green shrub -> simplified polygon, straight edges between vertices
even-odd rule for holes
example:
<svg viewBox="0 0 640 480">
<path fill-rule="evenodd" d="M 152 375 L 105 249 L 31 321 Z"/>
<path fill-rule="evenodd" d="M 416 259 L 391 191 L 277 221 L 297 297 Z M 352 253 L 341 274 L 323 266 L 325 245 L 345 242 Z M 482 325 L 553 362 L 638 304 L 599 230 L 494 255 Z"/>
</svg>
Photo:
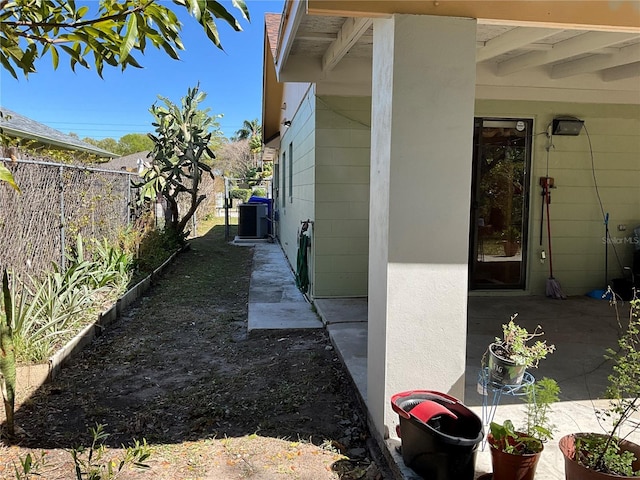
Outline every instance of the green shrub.
<svg viewBox="0 0 640 480">
<path fill-rule="evenodd" d="M 249 199 L 251 197 L 252 191 L 251 189 L 245 189 L 235 188 L 237 189 L 232 189 L 230 192 L 230 197 L 233 199 L 237 199 L 241 200 L 246 203 Z"/>
<path fill-rule="evenodd" d="M 140 242 L 138 250 L 138 255 L 135 261 L 136 276 L 139 277 L 150 273 L 159 266 L 181 247 L 182 242 L 180 237 L 170 230 L 157 230 L 153 229 L 145 233 Z"/>
<path fill-rule="evenodd" d="M 266 198 L 267 197 L 267 193 L 266 189 L 262 188 L 257 188 L 253 190 L 253 196 Z"/>
</svg>

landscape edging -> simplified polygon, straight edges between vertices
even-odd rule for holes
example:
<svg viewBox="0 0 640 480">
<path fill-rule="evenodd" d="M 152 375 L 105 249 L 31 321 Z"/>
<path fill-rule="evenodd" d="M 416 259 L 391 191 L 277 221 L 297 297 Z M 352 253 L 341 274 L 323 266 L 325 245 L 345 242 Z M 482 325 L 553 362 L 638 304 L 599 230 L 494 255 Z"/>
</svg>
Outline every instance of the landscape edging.
<svg viewBox="0 0 640 480">
<path fill-rule="evenodd" d="M 70 360 L 72 356 L 78 353 L 96 337 L 100 335 L 107 326 L 113 324 L 132 303 L 141 297 L 151 288 L 152 284 L 163 272 L 184 248 L 175 252 L 150 274 L 127 291 L 109 308 L 98 315 L 95 321 L 85 327 L 50 358 L 47 363 L 31 365 L 17 366 L 17 390 L 26 389 L 36 390 L 46 383 L 52 381 L 59 373 L 62 367 Z M 42 373 L 32 380 L 34 368 L 42 369 L 45 365 L 48 366 L 47 374 Z"/>
</svg>

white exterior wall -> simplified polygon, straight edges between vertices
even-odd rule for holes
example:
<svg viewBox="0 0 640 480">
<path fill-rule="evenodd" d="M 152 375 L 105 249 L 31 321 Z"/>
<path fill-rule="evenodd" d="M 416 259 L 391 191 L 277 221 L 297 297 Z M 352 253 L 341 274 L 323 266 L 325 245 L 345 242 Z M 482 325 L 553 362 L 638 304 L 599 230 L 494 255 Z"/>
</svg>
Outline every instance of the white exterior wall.
<svg viewBox="0 0 640 480">
<path fill-rule="evenodd" d="M 315 279 L 312 293 L 314 297 L 349 296 L 365 296 L 367 292 L 368 257 L 370 133 L 371 97 L 339 97 L 323 96 L 317 98 L 316 163 L 316 179 L 315 192 L 316 206 L 315 243 L 314 248 Z"/>
<path fill-rule="evenodd" d="M 295 103 L 301 91 L 302 84 L 296 84 L 290 95 L 285 95 L 287 106 L 286 110 L 287 120 L 291 121 L 291 127 L 283 127 L 278 159 L 279 177 L 279 196 L 276 207 L 279 219 L 279 236 L 281 245 L 291 265 L 295 268 L 297 253 L 299 231 L 303 220 L 314 220 L 315 202 L 315 194 L 314 190 L 315 176 L 315 87 L 307 85 L 304 95 L 299 103 Z M 289 184 L 289 168 L 293 168 L 292 189 Z M 290 153 L 290 144 L 292 144 L 293 162 Z M 285 156 L 285 166 L 283 170 L 283 152 Z M 313 236 L 313 228 L 309 229 Z"/>
<path fill-rule="evenodd" d="M 551 192 L 550 217 L 551 221 L 554 275 L 567 295 L 583 295 L 591 290 L 604 288 L 605 247 L 603 218 L 594 183 L 588 133 L 591 139 L 596 180 L 605 212 L 609 212 L 609 229 L 622 264 L 630 266 L 632 253 L 631 237 L 633 228 L 640 225 L 640 105 L 610 105 L 574 103 L 477 100 L 476 105 L 476 116 L 515 117 L 533 118 L 535 133 L 532 156 L 532 172 L 529 220 L 529 234 L 528 291 L 533 294 L 543 294 L 549 271 L 548 261 L 540 262 L 540 253 L 543 248 L 548 255 L 546 228 L 546 210 L 543 231 L 543 247 L 539 246 L 542 199 L 538 179 L 546 173 L 546 136 L 542 134 L 555 116 L 571 115 L 584 120 L 586 128 L 577 136 L 553 136 L 553 149 L 549 152 L 549 176 L 554 177 L 556 186 Z M 614 247 L 609 245 L 609 280 L 623 276 L 614 252 Z M 627 231 L 618 231 L 617 225 L 627 225 Z"/>
</svg>

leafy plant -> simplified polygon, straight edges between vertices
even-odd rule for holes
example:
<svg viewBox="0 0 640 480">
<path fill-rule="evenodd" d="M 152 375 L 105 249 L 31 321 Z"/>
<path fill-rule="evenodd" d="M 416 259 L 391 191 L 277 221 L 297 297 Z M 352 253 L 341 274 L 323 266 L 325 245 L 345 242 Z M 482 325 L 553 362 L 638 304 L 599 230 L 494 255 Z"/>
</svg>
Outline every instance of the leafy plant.
<svg viewBox="0 0 640 480">
<path fill-rule="evenodd" d="M 520 228 L 510 225 L 501 232 L 501 237 L 506 240 L 510 242 L 520 242 L 522 234 Z"/>
<path fill-rule="evenodd" d="M 135 267 L 137 275 L 150 273 L 159 266 L 172 254 L 180 247 L 181 241 L 172 231 L 149 230 L 143 237 L 139 245 L 138 256 L 135 260 Z"/>
<path fill-rule="evenodd" d="M 150 155 L 153 159 L 151 167 L 142 172 L 143 181 L 134 186 L 139 187 L 142 200 L 153 200 L 161 195 L 167 202 L 169 211 L 168 226 L 179 236 L 185 237 L 184 230 L 190 220 L 206 197 L 199 190 L 203 174 L 208 174 L 213 178 L 211 168 L 207 161 L 216 157 L 209 145 L 213 134 L 212 130 L 218 127 L 216 117 L 208 115 L 208 110 L 199 110 L 199 105 L 207 96 L 196 87 L 188 89 L 187 95 L 182 98 L 181 105 L 176 105 L 166 98 L 160 97 L 165 106 L 153 105 L 150 110 L 154 117 L 155 134 L 148 134 L 154 143 L 154 148 Z M 181 214 L 178 208 L 178 197 L 186 193 L 189 197 L 189 209 Z"/>
<path fill-rule="evenodd" d="M 0 163 L 0 181 L 8 183 L 9 185 L 17 191 L 20 192 L 20 190 L 13 177 L 9 169 L 4 166 L 4 165 Z"/>
<path fill-rule="evenodd" d="M 146 439 L 141 443 L 135 439 L 134 446 L 126 449 L 124 456 L 119 459 L 105 460 L 106 448 L 104 444 L 109 435 L 104 430 L 104 425 L 98 424 L 95 428 L 91 428 L 92 441 L 91 445 L 87 448 L 81 446 L 74 448 L 70 451 L 74 464 L 74 468 L 77 480 L 112 480 L 117 478 L 124 470 L 126 466 L 131 465 L 138 468 L 149 468 L 143 462 L 150 457 L 150 449 L 147 444 Z"/>
<path fill-rule="evenodd" d="M 552 404 L 558 401 L 560 390 L 556 380 L 545 377 L 535 383 L 527 385 L 525 398 L 526 404 L 526 421 L 521 432 L 516 430 L 511 420 L 507 420 L 501 425 L 491 421 L 490 428 L 492 439 L 492 446 L 507 453 L 519 455 L 537 453 L 543 449 L 543 443 L 552 438 L 555 427 L 550 421 L 549 414 Z"/>
<path fill-rule="evenodd" d="M 4 313 L 0 312 L 0 384 L 6 416 L 7 434 L 10 439 L 14 434 L 14 419 L 15 399 L 16 377 L 16 364 L 15 351 L 13 341 L 12 317 L 13 307 L 13 299 L 10 291 L 7 271 L 3 268 L 2 275 L 2 302 Z"/>
<path fill-rule="evenodd" d="M 92 439 L 90 447 L 79 446 L 69 450 L 74 464 L 74 472 L 76 480 L 115 480 L 131 466 L 143 469 L 150 468 L 144 462 L 151 456 L 151 450 L 146 441 L 134 440 L 134 445 L 125 449 L 124 455 L 114 459 L 107 459 L 107 450 L 105 446 L 105 442 L 109 435 L 101 424 L 97 424 L 95 428 L 89 429 Z M 28 480 L 33 476 L 41 476 L 40 471 L 45 465 L 45 453 L 33 458 L 30 453 L 24 458 L 20 458 L 20 467 L 15 466 L 16 480 Z"/>
<path fill-rule="evenodd" d="M 10 289 L 15 300 L 12 306 L 13 335 L 18 357 L 24 361 L 39 362 L 51 354 L 57 339 L 71 333 L 79 317 L 83 315 L 91 305 L 91 298 L 88 288 L 82 284 L 83 273 L 81 268 L 71 266 L 66 272 L 62 273 L 57 265 L 53 264 L 50 272 L 40 278 L 29 277 L 27 282 L 21 282 L 17 276 L 12 276 Z"/>
<path fill-rule="evenodd" d="M 592 470 L 605 473 L 610 475 L 627 476 L 640 476 L 640 472 L 634 471 L 633 464 L 636 459 L 634 454 L 629 451 L 622 451 L 620 447 L 620 439 L 615 436 L 586 433 L 580 433 L 575 435 L 575 449 L 576 455 L 575 460 L 584 466 Z"/>
<path fill-rule="evenodd" d="M 63 340 L 78 330 L 78 326 L 93 315 L 100 309 L 112 303 L 125 289 L 130 280 L 133 258 L 116 245 L 111 245 L 106 241 L 93 243 L 93 254 L 89 255 L 85 250 L 83 239 L 79 235 L 74 248 L 67 256 L 68 262 L 67 270 L 63 271 L 57 264 L 53 263 L 50 271 L 40 277 L 28 277 L 24 282 L 13 274 L 8 285 L 13 299 L 11 306 L 11 323 L 13 339 L 18 357 L 21 361 L 36 362 L 43 360 L 52 354 L 55 347 Z"/>
<path fill-rule="evenodd" d="M 516 324 L 514 321 L 517 316 L 517 312 L 511 316 L 509 323 L 503 325 L 503 338 L 495 337 L 495 345 L 501 357 L 512 360 L 516 365 L 524 365 L 528 368 L 537 367 L 540 360 L 545 359 L 548 354 L 552 353 L 555 349 L 555 345 L 548 345 L 546 341 L 537 340 L 530 344 L 532 340 L 543 335 L 542 327 L 539 324 L 531 334 L 527 329 Z"/>
<path fill-rule="evenodd" d="M 252 192 L 252 190 L 250 189 L 246 189 L 236 188 L 231 190 L 230 190 L 229 194 L 232 199 L 236 199 L 241 200 L 244 202 L 247 202 L 251 196 Z"/>
<path fill-rule="evenodd" d="M 576 434 L 576 460 L 587 468 L 612 475 L 627 476 L 640 476 L 640 471 L 633 471 L 634 454 L 627 452 L 621 452 L 620 442 L 640 427 L 640 423 L 632 418 L 640 409 L 640 300 L 635 295 L 630 304 L 628 325 L 621 327 L 623 331 L 618 341 L 619 350 L 608 349 L 605 358 L 614 362 L 612 374 L 608 376 L 609 384 L 607 395 L 610 399 L 610 408 L 596 412 L 599 419 L 611 421 L 611 427 L 605 435 L 587 434 Z M 612 299 L 620 325 L 616 296 L 610 291 Z M 623 433 L 624 427 L 629 427 L 627 432 Z"/>
<path fill-rule="evenodd" d="M 0 22 L 2 37 L 0 48 L 0 63 L 12 76 L 17 77 L 14 66 L 22 71 L 25 76 L 36 71 L 35 64 L 38 59 L 50 53 L 54 68 L 58 67 L 60 56 L 65 54 L 69 57 L 72 70 L 78 65 L 89 69 L 89 59 L 93 59 L 97 72 L 101 77 L 104 65 L 119 66 L 124 70 L 127 66 L 140 67 L 132 53 L 137 52 L 144 54 L 146 46 L 151 45 L 162 50 L 173 59 L 178 59 L 177 51 L 184 49 L 180 35 L 181 25 L 175 12 L 160 2 L 139 2 L 135 0 L 101 1 L 97 13 L 86 5 L 76 6 L 75 2 L 64 2 L 57 0 L 40 0 L 36 2 L 8 1 L 0 2 Z M 238 32 L 242 29 L 238 21 L 219 1 L 183 0 L 174 0 L 175 4 L 185 8 L 199 23 L 212 43 L 222 49 L 215 20 L 220 18 Z M 245 19 L 249 20 L 249 13 L 243 0 L 233 0 L 233 4 Z"/>
<path fill-rule="evenodd" d="M 23 458 L 19 457 L 20 466 L 19 467 L 14 464 L 15 476 L 16 480 L 28 480 L 34 477 L 41 477 L 39 471 L 46 466 L 46 452 L 41 452 L 38 456 L 32 455 L 29 453 Z"/>
</svg>

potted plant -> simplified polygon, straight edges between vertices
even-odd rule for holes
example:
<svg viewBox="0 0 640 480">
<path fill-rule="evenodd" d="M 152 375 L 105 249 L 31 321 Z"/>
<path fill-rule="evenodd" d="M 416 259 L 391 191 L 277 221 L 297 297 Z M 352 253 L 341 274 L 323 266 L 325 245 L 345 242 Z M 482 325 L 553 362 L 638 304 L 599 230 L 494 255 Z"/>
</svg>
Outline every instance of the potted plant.
<svg viewBox="0 0 640 480">
<path fill-rule="evenodd" d="M 526 386 L 526 422 L 521 431 L 516 431 L 511 420 L 507 420 L 501 425 L 491 421 L 488 442 L 490 446 L 493 470 L 492 480 L 533 480 L 539 458 L 544 448 L 544 442 L 552 438 L 552 434 L 555 427 L 550 421 L 549 414 L 553 403 L 557 401 L 560 390 L 555 380 L 544 377 L 540 381 Z"/>
<path fill-rule="evenodd" d="M 619 349 L 615 351 L 609 348 L 605 358 L 614 361 L 613 372 L 609 377 L 607 395 L 610 399 L 610 407 L 603 411 L 595 411 L 599 419 L 611 421 L 611 427 L 605 434 L 589 433 L 578 433 L 565 436 L 560 440 L 559 445 L 565 460 L 565 476 L 567 480 L 631 479 L 640 477 L 640 445 L 627 440 L 628 436 L 640 427 L 640 423 L 631 417 L 639 411 L 640 404 L 640 301 L 636 296 L 630 303 L 629 321 L 618 341 Z M 611 296 L 615 306 L 615 295 Z"/>
<path fill-rule="evenodd" d="M 504 252 L 506 257 L 511 257 L 516 255 L 520 249 L 521 235 L 520 229 L 510 224 L 501 234 L 502 239 L 503 237 L 503 244 Z"/>
<path fill-rule="evenodd" d="M 539 324 L 532 333 L 525 328 L 517 325 L 514 321 L 518 314 L 516 313 L 511 316 L 509 323 L 503 325 L 503 338 L 496 337 L 495 342 L 489 345 L 488 352 L 488 381 L 492 386 L 513 385 L 520 385 L 526 369 L 536 367 L 540 361 L 555 350 L 555 346 L 548 343 L 537 338 L 545 334 Z M 483 359 L 484 366 L 487 353 Z"/>
</svg>

